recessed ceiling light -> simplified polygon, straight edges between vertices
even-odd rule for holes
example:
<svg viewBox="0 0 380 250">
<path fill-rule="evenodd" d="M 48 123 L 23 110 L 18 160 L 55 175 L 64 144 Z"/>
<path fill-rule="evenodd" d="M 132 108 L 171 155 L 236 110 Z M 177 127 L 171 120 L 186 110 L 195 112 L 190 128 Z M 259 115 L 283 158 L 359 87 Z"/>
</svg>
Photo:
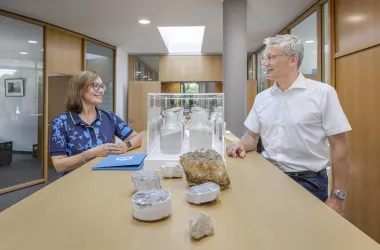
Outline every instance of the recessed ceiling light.
<svg viewBox="0 0 380 250">
<path fill-rule="evenodd" d="M 180 26 L 176 27 L 158 27 L 158 28 L 166 46 L 169 53 L 201 53 L 205 28 L 205 26 Z"/>
<path fill-rule="evenodd" d="M 21 54 L 25 55 L 29 53 L 25 52 L 20 52 L 20 54 Z"/>
<path fill-rule="evenodd" d="M 143 24 L 148 24 L 151 22 L 149 20 L 143 19 L 138 21 L 140 22 L 138 23 Z"/>
<path fill-rule="evenodd" d="M 20 63 L 18 62 L 21 62 L 17 60 L 13 62 Z"/>
<path fill-rule="evenodd" d="M 38 41 L 30 40 L 29 39 L 28 43 L 36 44 L 37 42 Z"/>
<path fill-rule="evenodd" d="M 142 72 L 137 71 L 136 74 L 140 74 Z"/>
<path fill-rule="evenodd" d="M 305 43 L 314 43 L 314 41 L 312 40 L 307 40 L 309 41 L 305 41 Z"/>
</svg>

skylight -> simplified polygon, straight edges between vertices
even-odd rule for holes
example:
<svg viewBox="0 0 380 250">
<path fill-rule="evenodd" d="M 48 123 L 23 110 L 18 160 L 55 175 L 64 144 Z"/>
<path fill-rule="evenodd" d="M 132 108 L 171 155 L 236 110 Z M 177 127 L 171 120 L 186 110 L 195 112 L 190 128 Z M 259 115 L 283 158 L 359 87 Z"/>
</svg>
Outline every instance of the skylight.
<svg viewBox="0 0 380 250">
<path fill-rule="evenodd" d="M 180 26 L 176 27 L 158 27 L 158 28 L 167 48 L 167 49 L 170 54 L 189 53 L 201 53 L 202 46 L 205 26 Z"/>
</svg>

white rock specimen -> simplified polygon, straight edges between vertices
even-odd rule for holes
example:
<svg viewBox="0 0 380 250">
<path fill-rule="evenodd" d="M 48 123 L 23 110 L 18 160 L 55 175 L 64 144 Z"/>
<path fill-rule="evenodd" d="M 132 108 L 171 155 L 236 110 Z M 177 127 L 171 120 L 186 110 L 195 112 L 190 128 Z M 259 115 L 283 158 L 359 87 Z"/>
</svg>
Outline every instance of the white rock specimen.
<svg viewBox="0 0 380 250">
<path fill-rule="evenodd" d="M 132 182 L 134 183 L 136 191 L 139 191 L 153 189 L 159 189 L 161 188 L 160 179 L 159 175 L 154 171 L 150 170 L 141 170 L 134 172 L 132 175 Z"/>
<path fill-rule="evenodd" d="M 165 162 L 165 163 L 161 165 L 161 174 L 163 177 L 170 178 L 180 178 L 183 176 L 184 172 L 182 167 L 179 163 L 175 162 Z"/>
<path fill-rule="evenodd" d="M 186 195 L 187 193 L 187 201 L 190 203 L 196 204 L 200 204 L 213 201 L 214 200 L 218 198 L 220 194 L 220 186 L 217 184 L 212 182 L 208 182 L 197 186 L 194 186 L 187 190 Z"/>
<path fill-rule="evenodd" d="M 209 216 L 209 215 L 202 211 L 201 211 L 189 222 L 190 228 L 190 234 L 192 238 L 199 239 L 205 236 L 210 236 L 214 234 L 214 230 L 212 222 Z"/>
<path fill-rule="evenodd" d="M 153 221 L 162 219 L 167 217 L 172 213 L 171 204 L 171 195 L 168 191 L 160 189 L 153 189 L 149 190 L 140 191 L 135 193 L 132 198 L 133 208 L 133 215 L 136 219 L 144 221 Z"/>
</svg>

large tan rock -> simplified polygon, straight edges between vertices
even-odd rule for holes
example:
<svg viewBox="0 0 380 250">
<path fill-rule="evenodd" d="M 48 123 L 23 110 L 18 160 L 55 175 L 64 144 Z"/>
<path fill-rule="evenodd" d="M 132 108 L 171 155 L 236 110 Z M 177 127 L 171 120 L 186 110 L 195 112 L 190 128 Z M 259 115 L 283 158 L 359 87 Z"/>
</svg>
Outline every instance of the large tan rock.
<svg viewBox="0 0 380 250">
<path fill-rule="evenodd" d="M 213 182 L 218 184 L 221 189 L 225 189 L 229 187 L 230 183 L 230 180 L 226 170 L 225 169 L 223 160 L 221 155 L 214 150 L 210 149 L 209 150 L 203 151 L 190 152 L 180 156 L 180 162 L 184 170 L 189 185 L 199 185 L 203 183 L 209 182 Z"/>
</svg>

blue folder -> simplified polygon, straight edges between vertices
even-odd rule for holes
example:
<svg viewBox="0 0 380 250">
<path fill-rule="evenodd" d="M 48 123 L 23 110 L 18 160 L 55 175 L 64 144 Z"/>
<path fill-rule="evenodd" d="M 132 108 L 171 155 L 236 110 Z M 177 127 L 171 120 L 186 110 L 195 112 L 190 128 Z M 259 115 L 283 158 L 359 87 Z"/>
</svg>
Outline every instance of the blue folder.
<svg viewBox="0 0 380 250">
<path fill-rule="evenodd" d="M 92 169 L 95 170 L 140 170 L 144 164 L 144 159 L 145 159 L 147 155 L 145 154 L 129 154 L 125 155 L 109 155 L 104 159 L 95 165 Z"/>
</svg>

